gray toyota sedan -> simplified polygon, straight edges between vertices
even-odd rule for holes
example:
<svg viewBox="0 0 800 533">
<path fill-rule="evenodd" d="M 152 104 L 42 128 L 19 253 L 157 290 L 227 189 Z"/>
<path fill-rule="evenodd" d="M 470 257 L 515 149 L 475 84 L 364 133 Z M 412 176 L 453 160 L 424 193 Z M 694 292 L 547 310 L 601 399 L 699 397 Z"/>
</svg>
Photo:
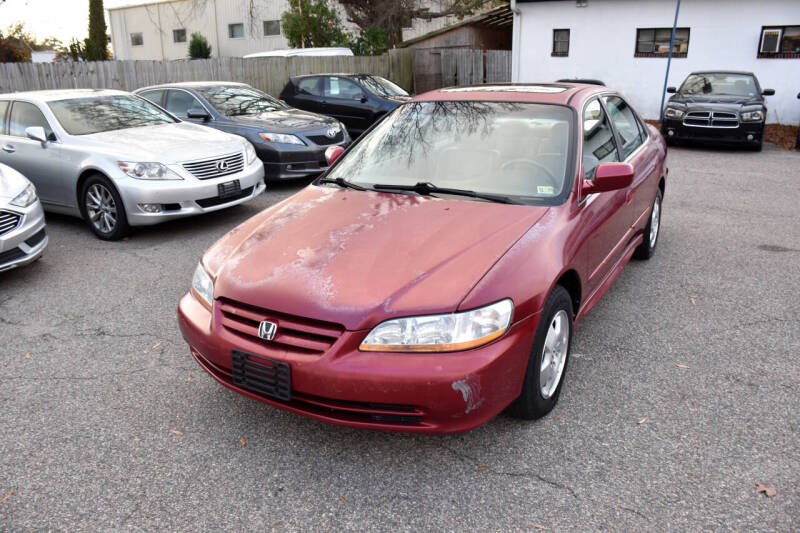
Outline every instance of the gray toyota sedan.
<svg viewBox="0 0 800 533">
<path fill-rule="evenodd" d="M 241 137 L 181 121 L 145 99 L 123 91 L 77 89 L 0 94 L 0 161 L 22 173 L 35 185 L 44 210 L 82 217 L 100 239 L 113 240 L 125 236 L 132 226 L 151 225 L 171 219 L 218 210 L 252 199 L 264 191 L 264 169 L 251 143 Z"/>
</svg>

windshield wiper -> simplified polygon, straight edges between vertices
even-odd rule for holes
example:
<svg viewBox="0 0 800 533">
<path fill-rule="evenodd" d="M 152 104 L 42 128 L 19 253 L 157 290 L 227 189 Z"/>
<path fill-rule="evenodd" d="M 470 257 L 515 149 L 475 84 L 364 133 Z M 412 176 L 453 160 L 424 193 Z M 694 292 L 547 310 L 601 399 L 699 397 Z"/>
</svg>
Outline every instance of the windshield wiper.
<svg viewBox="0 0 800 533">
<path fill-rule="evenodd" d="M 350 188 L 356 190 L 363 191 L 370 190 L 366 188 L 347 181 L 340 177 L 334 179 L 328 178 L 323 178 L 318 181 L 319 184 L 332 183 L 338 185 L 343 188 Z"/>
<path fill-rule="evenodd" d="M 422 195 L 439 194 L 444 194 L 464 196 L 488 200 L 493 202 L 509 204 L 515 203 L 512 199 L 506 196 L 478 192 L 469 190 L 439 187 L 429 182 L 418 182 L 414 185 L 378 184 L 374 184 L 373 188 L 377 190 L 390 191 L 408 191 L 415 192 Z"/>
</svg>

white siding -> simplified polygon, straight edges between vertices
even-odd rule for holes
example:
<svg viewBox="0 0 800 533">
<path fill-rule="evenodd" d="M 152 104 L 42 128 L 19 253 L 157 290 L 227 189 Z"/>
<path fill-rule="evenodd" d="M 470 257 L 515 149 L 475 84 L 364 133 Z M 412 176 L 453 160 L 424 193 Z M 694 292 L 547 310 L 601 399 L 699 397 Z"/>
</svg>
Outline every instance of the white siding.
<svg viewBox="0 0 800 533">
<path fill-rule="evenodd" d="M 520 31 L 519 46 L 515 46 L 514 55 L 518 54 L 519 67 L 514 72 L 514 81 L 551 81 L 561 78 L 598 78 L 625 94 L 645 118 L 658 119 L 667 58 L 634 58 L 636 28 L 672 27 L 676 2 L 672 0 L 589 0 L 587 7 L 578 8 L 574 0 L 518 4 L 523 15 L 515 18 L 515 31 Z M 800 0 L 683 0 L 677 26 L 691 28 L 687 58 L 672 58 L 668 84 L 678 86 L 690 71 L 722 69 L 755 72 L 763 88 L 774 88 L 777 95 L 766 98 L 769 111 L 767 123 L 797 124 L 800 119 L 800 101 L 796 99 L 800 86 L 800 59 L 757 59 L 757 50 L 762 25 L 800 25 Z M 552 57 L 552 29 L 570 28 L 569 57 Z"/>
</svg>

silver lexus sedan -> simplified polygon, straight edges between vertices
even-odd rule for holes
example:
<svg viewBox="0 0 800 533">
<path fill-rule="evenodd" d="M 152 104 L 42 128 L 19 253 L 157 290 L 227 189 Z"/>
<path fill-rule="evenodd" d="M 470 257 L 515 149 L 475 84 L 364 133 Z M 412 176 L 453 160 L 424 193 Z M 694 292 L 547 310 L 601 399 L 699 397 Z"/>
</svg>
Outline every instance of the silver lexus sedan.
<svg viewBox="0 0 800 533">
<path fill-rule="evenodd" d="M 0 161 L 19 171 L 34 183 L 45 210 L 83 217 L 99 239 L 113 240 L 125 236 L 132 226 L 150 225 L 176 218 L 218 210 L 250 200 L 265 191 L 263 166 L 251 144 L 243 138 L 194 124 L 181 121 L 143 98 L 123 91 L 78 89 L 0 94 Z"/>
<path fill-rule="evenodd" d="M 31 263 L 41 256 L 48 243 L 48 238 L 46 234 L 44 214 L 34 186 L 22 174 L 7 166 L 0 163 L 0 272 Z"/>
</svg>

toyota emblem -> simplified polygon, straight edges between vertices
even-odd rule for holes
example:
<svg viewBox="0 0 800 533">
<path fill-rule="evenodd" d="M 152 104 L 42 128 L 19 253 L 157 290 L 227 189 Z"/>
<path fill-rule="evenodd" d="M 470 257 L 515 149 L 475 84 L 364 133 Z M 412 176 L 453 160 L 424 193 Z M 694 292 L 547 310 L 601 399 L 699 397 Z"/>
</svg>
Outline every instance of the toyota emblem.
<svg viewBox="0 0 800 533">
<path fill-rule="evenodd" d="M 341 131 L 339 127 L 338 126 L 334 126 L 334 127 L 329 128 L 326 133 L 327 137 L 332 139 L 336 137 L 340 132 Z"/>
</svg>

